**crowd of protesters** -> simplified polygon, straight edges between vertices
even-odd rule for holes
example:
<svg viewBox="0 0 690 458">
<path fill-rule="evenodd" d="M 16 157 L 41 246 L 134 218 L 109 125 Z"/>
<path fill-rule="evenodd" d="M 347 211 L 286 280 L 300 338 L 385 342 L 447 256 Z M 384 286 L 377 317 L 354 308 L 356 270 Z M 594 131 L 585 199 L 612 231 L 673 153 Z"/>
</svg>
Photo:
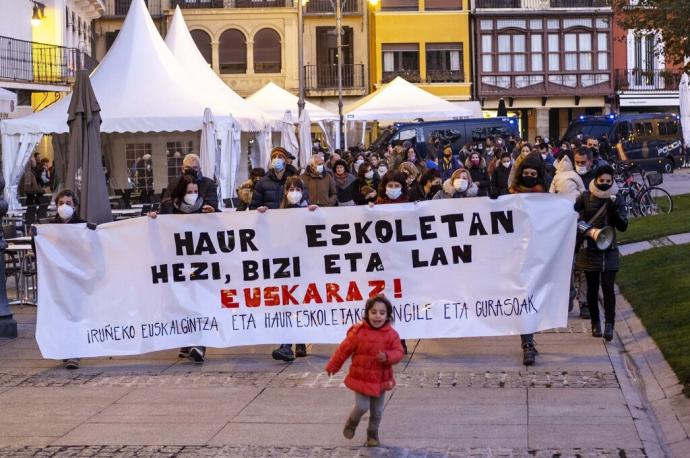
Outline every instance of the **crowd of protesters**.
<svg viewBox="0 0 690 458">
<path fill-rule="evenodd" d="M 595 138 L 585 138 L 580 142 L 555 145 L 537 136 L 534 143 L 511 137 L 493 137 L 479 143 L 455 145 L 433 138 L 422 153 L 415 144 L 408 141 L 374 150 L 365 150 L 362 145 L 344 151 L 337 150 L 329 154 L 315 149 L 304 169 L 298 170 L 293 155 L 281 147 L 273 148 L 267 170 L 259 167 L 251 170 L 250 178 L 238 186 L 236 211 L 264 211 L 288 208 L 307 208 L 312 211 L 320 207 L 393 204 L 440 199 L 484 197 L 497 198 L 502 195 L 521 193 L 557 193 L 572 202 L 581 219 L 598 228 L 611 225 L 622 232 L 628 226 L 622 199 L 618 199 L 613 170 L 606 160 L 607 152 Z M 613 286 L 619 263 L 615 240 L 607 250 L 599 250 L 594 242 L 578 239 L 573 276 L 573 292 L 581 318 L 591 320 L 592 334 L 610 341 L 613 336 L 615 305 Z M 199 156 L 189 153 L 183 160 L 183 175 L 170 183 L 162 198 L 158 213 L 178 214 L 219 212 L 216 183 L 201 174 Z M 272 352 L 273 359 L 288 361 L 308 355 L 306 345 L 284 343 Z M 522 335 L 523 364 L 533 365 L 538 354 L 532 335 Z M 34 156 L 28 178 L 32 181 L 49 177 L 45 161 Z M 180 355 L 201 364 L 205 357 L 205 347 L 193 347 L 180 349 Z M 603 292 L 605 314 L 603 332 L 598 305 L 599 287 Z M 406 353 L 405 341 L 400 341 Z"/>
</svg>

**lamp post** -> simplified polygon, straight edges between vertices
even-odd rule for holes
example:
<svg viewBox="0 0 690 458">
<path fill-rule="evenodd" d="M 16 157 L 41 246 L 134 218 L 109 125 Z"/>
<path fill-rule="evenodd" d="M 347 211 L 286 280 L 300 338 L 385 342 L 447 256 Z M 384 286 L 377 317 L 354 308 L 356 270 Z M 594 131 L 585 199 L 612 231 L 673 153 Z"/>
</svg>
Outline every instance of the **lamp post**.
<svg viewBox="0 0 690 458">
<path fill-rule="evenodd" d="M 3 232 L 0 230 L 0 255 L 1 259 L 0 266 L 0 338 L 17 338 L 17 322 L 14 320 L 8 304 L 6 286 L 5 269 L 4 254 L 7 247 L 7 243 L 4 238 Z M 8 204 L 3 197 L 5 185 L 4 177 L 0 176 L 0 218 L 4 217 L 8 210 Z"/>
<path fill-rule="evenodd" d="M 298 0 L 298 73 L 298 117 L 300 117 L 305 106 L 305 84 L 304 61 L 304 36 L 303 38 L 304 28 L 303 9 L 310 0 Z"/>
</svg>

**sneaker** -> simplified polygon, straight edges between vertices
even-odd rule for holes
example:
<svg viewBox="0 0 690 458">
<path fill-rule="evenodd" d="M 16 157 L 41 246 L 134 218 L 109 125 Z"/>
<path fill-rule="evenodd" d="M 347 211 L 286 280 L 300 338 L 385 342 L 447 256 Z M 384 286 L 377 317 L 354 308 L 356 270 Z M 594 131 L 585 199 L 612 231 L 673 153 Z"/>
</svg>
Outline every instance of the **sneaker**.
<svg viewBox="0 0 690 458">
<path fill-rule="evenodd" d="M 276 360 L 280 360 L 288 362 L 294 362 L 295 356 L 292 350 L 291 345 L 282 345 L 276 349 L 272 353 L 272 358 Z"/>
<path fill-rule="evenodd" d="M 526 343 L 522 345 L 523 353 L 523 364 L 526 366 L 530 366 L 535 363 L 535 359 L 537 352 L 535 347 L 533 343 Z"/>
<path fill-rule="evenodd" d="M 189 355 L 191 347 L 184 347 L 180 348 L 178 356 L 180 358 L 185 358 L 189 357 Z"/>
<path fill-rule="evenodd" d="M 584 319 L 590 319 L 590 312 L 587 303 L 580 303 L 580 307 L 579 318 Z"/>
<path fill-rule="evenodd" d="M 199 364 L 203 363 L 205 359 L 205 353 L 201 348 L 197 347 L 191 347 L 189 351 L 189 357 L 194 363 Z"/>
<path fill-rule="evenodd" d="M 70 370 L 74 370 L 79 369 L 80 365 L 80 360 L 77 358 L 72 358 L 64 360 L 64 368 Z"/>
<path fill-rule="evenodd" d="M 306 357 L 307 355 L 307 349 L 306 344 L 296 344 L 295 349 L 295 357 Z"/>
</svg>

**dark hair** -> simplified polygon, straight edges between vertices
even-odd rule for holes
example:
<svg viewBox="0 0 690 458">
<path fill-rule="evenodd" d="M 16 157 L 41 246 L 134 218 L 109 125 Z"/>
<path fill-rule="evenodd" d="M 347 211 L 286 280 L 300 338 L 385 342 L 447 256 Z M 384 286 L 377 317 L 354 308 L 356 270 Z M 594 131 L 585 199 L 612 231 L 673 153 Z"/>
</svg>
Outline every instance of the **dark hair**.
<svg viewBox="0 0 690 458">
<path fill-rule="evenodd" d="M 332 170 L 334 174 L 335 172 L 336 174 L 336 168 L 339 166 L 343 166 L 346 174 L 349 170 L 349 168 L 347 164 L 344 160 L 340 159 L 333 164 Z"/>
<path fill-rule="evenodd" d="M 389 170 L 381 177 L 381 181 L 379 187 L 379 193 L 384 195 L 388 183 L 393 181 L 398 182 L 401 186 L 401 195 L 407 195 L 408 191 L 407 182 L 407 175 L 401 172 Z"/>
<path fill-rule="evenodd" d="M 63 190 L 59 192 L 56 196 L 54 201 L 56 206 L 58 205 L 58 201 L 63 197 L 69 197 L 71 198 L 76 208 L 78 205 L 78 199 L 76 195 L 72 190 L 68 189 L 63 189 Z"/>
<path fill-rule="evenodd" d="M 187 192 L 187 188 L 188 184 L 196 184 L 193 177 L 190 175 L 182 175 L 171 192 L 170 196 L 173 201 L 178 201 L 182 200 Z"/>
<path fill-rule="evenodd" d="M 253 168 L 250 172 L 250 179 L 260 178 L 265 176 L 266 172 L 264 168 Z"/>
<path fill-rule="evenodd" d="M 287 199 L 287 192 L 291 187 L 295 187 L 300 189 L 304 192 L 305 187 L 304 183 L 299 176 L 292 176 L 287 178 L 284 187 L 283 197 L 279 208 L 285 208 L 290 204 Z"/>
<path fill-rule="evenodd" d="M 572 151 L 565 149 L 559 151 L 558 157 L 559 161 L 563 160 L 564 157 L 568 157 L 570 161 L 573 166 L 575 165 L 574 155 Z"/>
<path fill-rule="evenodd" d="M 508 151 L 504 150 L 500 153 L 499 158 L 499 159 L 510 158 L 511 158 L 511 154 Z"/>
<path fill-rule="evenodd" d="M 369 170 L 373 170 L 371 164 L 367 161 L 364 162 L 364 163 L 360 165 L 357 171 L 357 176 L 362 179 L 365 179 L 365 175 Z"/>
<path fill-rule="evenodd" d="M 429 182 L 433 181 L 434 179 L 439 178 L 441 177 L 440 172 L 436 169 L 430 169 L 423 173 L 419 179 L 419 184 L 420 184 L 422 188 Z"/>
<path fill-rule="evenodd" d="M 579 147 L 574 150 L 574 155 L 586 156 L 588 160 L 592 160 L 593 158 L 593 153 L 590 148 L 583 147 Z"/>
<path fill-rule="evenodd" d="M 366 301 L 365 306 L 364 321 L 370 325 L 368 314 L 371 308 L 378 302 L 384 304 L 386 308 L 387 316 L 386 322 L 388 323 L 393 321 L 393 308 L 391 303 L 384 295 L 380 294 L 373 297 L 371 297 Z"/>
</svg>

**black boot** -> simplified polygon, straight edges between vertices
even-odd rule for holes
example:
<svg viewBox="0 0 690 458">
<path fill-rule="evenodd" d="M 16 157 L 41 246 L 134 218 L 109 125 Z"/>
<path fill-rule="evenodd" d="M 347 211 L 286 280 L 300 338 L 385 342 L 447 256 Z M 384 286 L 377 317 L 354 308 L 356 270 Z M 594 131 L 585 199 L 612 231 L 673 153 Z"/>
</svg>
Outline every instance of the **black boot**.
<svg viewBox="0 0 690 458">
<path fill-rule="evenodd" d="M 523 364 L 527 366 L 531 366 L 535 363 L 535 359 L 537 352 L 533 342 L 529 342 L 522 344 L 523 354 Z"/>
<path fill-rule="evenodd" d="M 351 439 L 354 437 L 356 429 L 358 425 L 360 420 L 358 419 L 354 419 L 351 415 L 346 421 L 343 431 L 344 438 Z"/>
<path fill-rule="evenodd" d="M 288 362 L 294 361 L 295 356 L 292 350 L 292 344 L 284 344 L 272 351 L 272 358 L 276 360 L 280 360 Z"/>
<path fill-rule="evenodd" d="M 602 331 L 600 322 L 593 322 L 591 326 L 591 330 L 592 334 L 593 337 L 600 338 L 602 337 Z"/>
<path fill-rule="evenodd" d="M 306 357 L 307 355 L 307 349 L 306 344 L 296 344 L 295 347 L 295 357 Z"/>
<path fill-rule="evenodd" d="M 612 323 L 606 323 L 605 326 L 603 335 L 604 339 L 608 342 L 611 342 L 613 338 L 614 328 L 614 324 Z"/>
<path fill-rule="evenodd" d="M 590 313 L 589 308 L 587 303 L 580 303 L 579 318 L 584 319 L 590 319 Z"/>
<path fill-rule="evenodd" d="M 380 443 L 378 435 L 378 428 L 371 428 L 371 427 L 367 429 L 367 439 L 366 446 L 369 447 L 379 447 Z"/>
</svg>

